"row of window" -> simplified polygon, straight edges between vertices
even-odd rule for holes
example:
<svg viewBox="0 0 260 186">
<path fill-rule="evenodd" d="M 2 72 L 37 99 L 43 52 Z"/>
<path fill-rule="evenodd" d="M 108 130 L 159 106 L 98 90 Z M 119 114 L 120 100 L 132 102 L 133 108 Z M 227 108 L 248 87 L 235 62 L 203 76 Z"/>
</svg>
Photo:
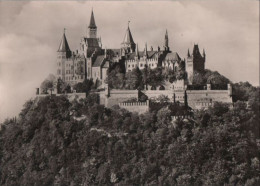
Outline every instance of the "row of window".
<svg viewBox="0 0 260 186">
<path fill-rule="evenodd" d="M 201 103 L 201 106 L 211 106 L 213 104 L 211 103 Z"/>
<path fill-rule="evenodd" d="M 74 76 L 75 81 L 76 80 L 79 79 L 83 79 L 85 77 L 82 75 L 80 76 Z M 69 80 L 73 80 L 73 77 L 68 76 L 67 75 L 65 79 L 71 81 Z"/>
<path fill-rule="evenodd" d="M 73 65 L 67 64 L 66 63 L 66 67 L 71 67 L 69 66 L 73 67 Z M 56 65 L 61 66 L 61 62 L 60 62 Z M 75 63 L 75 67 L 77 67 L 77 63 Z"/>
<path fill-rule="evenodd" d="M 155 64 L 151 63 L 153 64 L 149 64 L 149 67 L 153 66 L 152 67 L 157 65 Z M 132 64 L 132 69 L 133 68 L 138 66 L 136 64 Z M 139 65 L 140 67 L 144 67 L 144 65 L 142 64 Z M 129 63 L 128 68 L 130 68 L 131 66 L 131 65 Z"/>
</svg>

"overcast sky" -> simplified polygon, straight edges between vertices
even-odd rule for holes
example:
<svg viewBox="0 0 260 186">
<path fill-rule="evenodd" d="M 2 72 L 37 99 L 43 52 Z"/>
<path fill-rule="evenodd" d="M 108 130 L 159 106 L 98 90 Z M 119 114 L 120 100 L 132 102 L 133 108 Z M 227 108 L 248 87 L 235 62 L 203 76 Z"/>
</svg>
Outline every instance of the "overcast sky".
<svg viewBox="0 0 260 186">
<path fill-rule="evenodd" d="M 67 30 L 66 34 L 71 50 L 76 50 L 79 46 L 80 38 L 86 35 L 86 28 L 89 22 L 91 10 L 93 6 L 98 31 L 98 35 L 102 37 L 103 46 L 109 48 L 119 48 L 124 36 L 128 20 L 130 20 L 130 27 L 134 40 L 142 51 L 146 41 L 150 49 L 151 44 L 154 48 L 163 45 L 165 30 L 168 30 L 171 51 L 177 51 L 182 58 L 186 57 L 188 48 L 192 49 L 194 43 L 198 43 L 201 51 L 205 47 L 206 55 L 206 68 L 218 71 L 234 82 L 248 81 L 254 85 L 259 85 L 259 1 L 235 1 L 191 1 L 171 2 L 167 1 L 159 2 L 152 1 L 132 2 L 74 2 L 70 1 L 64 2 L 59 1 L 53 2 L 49 1 L 45 2 L 0 2 L 0 121 L 19 113 L 24 102 L 35 94 L 35 88 L 51 73 L 55 73 L 56 52 L 61 39 L 64 26 Z"/>
</svg>

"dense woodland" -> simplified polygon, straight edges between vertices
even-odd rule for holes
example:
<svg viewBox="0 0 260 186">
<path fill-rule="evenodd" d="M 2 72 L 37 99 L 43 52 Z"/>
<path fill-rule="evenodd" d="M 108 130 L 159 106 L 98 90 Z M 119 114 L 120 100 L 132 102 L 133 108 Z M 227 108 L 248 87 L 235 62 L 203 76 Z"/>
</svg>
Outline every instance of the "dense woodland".
<svg viewBox="0 0 260 186">
<path fill-rule="evenodd" d="M 171 119 L 172 111 L 181 108 L 167 105 L 158 107 L 145 114 L 140 115 L 115 107 L 109 109 L 97 104 L 98 98 L 96 94 L 89 94 L 87 98 L 71 102 L 64 96 L 48 96 L 44 98 L 27 101 L 17 119 L 7 119 L 2 125 L 0 133 L 0 185 L 145 185 L 245 185 L 249 186 L 260 185 L 260 167 L 259 158 L 260 152 L 259 89 L 252 86 L 248 83 L 238 83 L 234 85 L 235 101 L 233 109 L 222 103 L 216 103 L 213 108 L 203 111 L 194 112 L 194 119 L 176 120 L 174 123 Z"/>
</svg>

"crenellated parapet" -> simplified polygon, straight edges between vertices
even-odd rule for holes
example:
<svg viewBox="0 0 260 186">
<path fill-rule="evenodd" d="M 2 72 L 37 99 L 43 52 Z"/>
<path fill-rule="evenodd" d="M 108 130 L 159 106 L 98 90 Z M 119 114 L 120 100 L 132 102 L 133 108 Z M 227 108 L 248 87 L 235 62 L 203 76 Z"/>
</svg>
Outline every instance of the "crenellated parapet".
<svg viewBox="0 0 260 186">
<path fill-rule="evenodd" d="M 130 112 L 138 112 L 139 114 L 144 113 L 149 111 L 149 100 L 145 101 L 147 102 L 122 102 L 118 104 L 120 107 L 125 109 L 129 111 Z"/>
</svg>

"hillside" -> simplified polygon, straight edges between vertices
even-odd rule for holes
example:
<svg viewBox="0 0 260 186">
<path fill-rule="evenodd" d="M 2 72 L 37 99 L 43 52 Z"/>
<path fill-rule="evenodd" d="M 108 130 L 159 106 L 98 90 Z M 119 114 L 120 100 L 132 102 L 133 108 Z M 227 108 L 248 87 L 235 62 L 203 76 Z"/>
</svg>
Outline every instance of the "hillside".
<svg viewBox="0 0 260 186">
<path fill-rule="evenodd" d="M 259 88 L 246 87 L 246 83 L 239 83 L 237 88 L 244 97 L 239 99 L 249 101 L 249 107 L 242 101 L 236 101 L 233 109 L 229 109 L 227 105 L 218 103 L 207 111 L 199 111 L 194 114 L 194 120 L 178 120 L 172 124 L 170 110 L 166 108 L 142 115 L 131 113 L 116 107 L 109 109 L 95 103 L 95 97 L 91 94 L 84 100 L 69 102 L 65 96 L 51 96 L 26 102 L 17 120 L 6 120 L 3 124 L 0 134 L 0 185 L 117 185 L 225 185 L 260 185 L 260 169 L 259 158 L 260 152 L 259 131 Z"/>
</svg>

